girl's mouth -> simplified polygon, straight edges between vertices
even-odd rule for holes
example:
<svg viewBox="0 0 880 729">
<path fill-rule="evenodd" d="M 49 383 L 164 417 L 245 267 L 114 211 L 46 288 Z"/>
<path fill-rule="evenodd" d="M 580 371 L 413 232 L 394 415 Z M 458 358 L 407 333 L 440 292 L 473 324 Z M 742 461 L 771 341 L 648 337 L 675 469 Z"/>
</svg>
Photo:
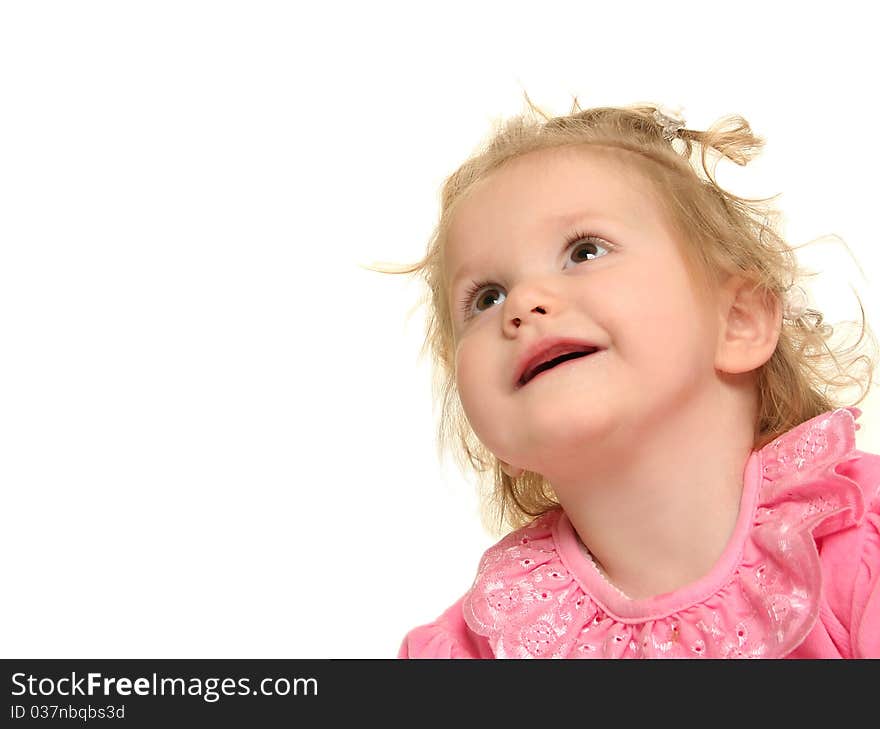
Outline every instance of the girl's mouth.
<svg viewBox="0 0 880 729">
<path fill-rule="evenodd" d="M 568 361 L 581 358 L 586 357 L 598 351 L 598 348 L 593 347 L 582 351 L 571 351 L 555 357 L 536 366 L 526 371 L 519 382 L 519 387 L 523 386 L 540 374 Z"/>
</svg>

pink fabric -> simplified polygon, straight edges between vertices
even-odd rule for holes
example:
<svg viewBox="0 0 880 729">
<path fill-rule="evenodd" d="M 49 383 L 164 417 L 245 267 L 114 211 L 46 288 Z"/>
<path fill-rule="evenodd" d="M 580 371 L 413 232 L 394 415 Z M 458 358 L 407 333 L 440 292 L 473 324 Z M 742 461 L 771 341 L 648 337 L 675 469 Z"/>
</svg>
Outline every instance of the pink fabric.
<svg viewBox="0 0 880 729">
<path fill-rule="evenodd" d="M 470 591 L 433 622 L 411 630 L 402 641 L 399 658 L 742 658 L 880 658 L 880 457 L 855 448 L 858 408 L 841 408 L 808 420 L 749 456 L 744 468 L 744 486 L 739 516 L 731 541 L 709 574 L 680 590 L 643 600 L 630 600 L 604 579 L 581 548 L 574 529 L 561 509 L 552 510 L 500 540 L 484 554 Z"/>
</svg>

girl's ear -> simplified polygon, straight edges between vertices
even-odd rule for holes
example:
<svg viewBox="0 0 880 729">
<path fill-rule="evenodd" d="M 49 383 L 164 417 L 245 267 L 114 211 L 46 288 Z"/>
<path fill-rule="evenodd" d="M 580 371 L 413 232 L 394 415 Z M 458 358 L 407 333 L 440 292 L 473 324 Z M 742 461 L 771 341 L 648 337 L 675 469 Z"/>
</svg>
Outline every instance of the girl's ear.
<svg viewBox="0 0 880 729">
<path fill-rule="evenodd" d="M 499 462 L 503 471 L 511 478 L 518 478 L 524 471 L 524 469 L 518 467 L 512 466 L 499 458 Z"/>
<path fill-rule="evenodd" d="M 717 370 L 731 374 L 746 373 L 759 368 L 769 360 L 776 348 L 780 334 L 782 323 L 781 303 L 778 297 L 740 276 L 732 275 L 722 286 L 718 296 L 719 310 L 719 327 L 715 366 Z"/>
</svg>

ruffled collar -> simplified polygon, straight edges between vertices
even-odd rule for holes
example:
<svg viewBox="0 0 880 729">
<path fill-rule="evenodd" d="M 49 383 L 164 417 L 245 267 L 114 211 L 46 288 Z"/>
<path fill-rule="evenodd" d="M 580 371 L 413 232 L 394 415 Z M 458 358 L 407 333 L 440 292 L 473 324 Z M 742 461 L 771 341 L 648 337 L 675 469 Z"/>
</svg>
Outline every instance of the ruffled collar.
<svg viewBox="0 0 880 729">
<path fill-rule="evenodd" d="M 484 553 L 473 585 L 462 604 L 464 617 L 471 630 L 487 638 L 497 658 L 558 657 L 616 658 L 623 657 L 783 657 L 802 643 L 817 619 L 822 576 L 815 539 L 859 523 L 865 511 L 860 486 L 835 468 L 861 456 L 854 443 L 858 407 L 835 409 L 804 422 L 750 455 L 744 467 L 742 502 L 733 535 L 713 569 L 700 580 L 673 592 L 643 600 L 630 600 L 605 579 L 582 550 L 575 530 L 561 509 L 554 509 L 504 538 Z"/>
</svg>

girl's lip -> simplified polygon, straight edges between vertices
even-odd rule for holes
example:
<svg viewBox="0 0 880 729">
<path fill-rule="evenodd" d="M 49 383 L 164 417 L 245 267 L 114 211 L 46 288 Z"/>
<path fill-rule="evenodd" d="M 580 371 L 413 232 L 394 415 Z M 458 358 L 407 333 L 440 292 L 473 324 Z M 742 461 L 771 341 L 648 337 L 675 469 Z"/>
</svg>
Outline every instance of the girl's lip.
<svg viewBox="0 0 880 729">
<path fill-rule="evenodd" d="M 557 365 L 551 368 L 539 371 L 534 375 L 525 383 L 522 386 L 530 383 L 536 379 L 541 377 L 547 373 L 554 371 L 570 363 L 586 359 L 595 354 L 597 354 L 605 350 L 595 349 L 594 351 L 584 357 L 580 357 L 574 358 L 564 361 Z"/>
<path fill-rule="evenodd" d="M 526 378 L 532 370 L 539 365 L 549 360 L 566 353 L 592 350 L 599 351 L 603 348 L 582 338 L 556 337 L 545 337 L 538 340 L 528 347 L 518 361 L 514 383 L 515 388 L 523 387 L 532 377 Z"/>
</svg>

